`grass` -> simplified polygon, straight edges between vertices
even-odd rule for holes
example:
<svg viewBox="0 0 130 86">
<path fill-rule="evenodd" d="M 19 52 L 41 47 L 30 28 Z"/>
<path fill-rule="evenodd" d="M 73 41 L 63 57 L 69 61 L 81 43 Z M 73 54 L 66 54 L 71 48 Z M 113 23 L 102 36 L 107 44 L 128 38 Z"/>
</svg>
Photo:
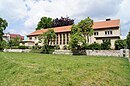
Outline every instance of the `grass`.
<svg viewBox="0 0 130 86">
<path fill-rule="evenodd" d="M 130 64 L 127 59 L 123 58 L 115 57 L 101 57 L 83 56 L 79 56 L 59 55 L 46 55 L 42 54 L 22 53 L 6 53 L 0 52 L 0 86 L 130 86 Z"/>
</svg>

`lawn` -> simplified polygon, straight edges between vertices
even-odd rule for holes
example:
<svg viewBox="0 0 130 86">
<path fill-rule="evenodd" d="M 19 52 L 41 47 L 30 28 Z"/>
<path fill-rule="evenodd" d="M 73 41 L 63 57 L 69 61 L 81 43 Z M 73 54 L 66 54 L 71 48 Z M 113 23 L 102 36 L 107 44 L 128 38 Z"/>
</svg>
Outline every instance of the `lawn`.
<svg viewBox="0 0 130 86">
<path fill-rule="evenodd" d="M 130 64 L 127 59 L 123 58 L 115 57 L 99 57 L 85 56 L 81 56 L 61 55 L 47 55 L 43 54 L 23 53 L 6 53 L 0 52 L 0 86 L 130 86 Z"/>
</svg>

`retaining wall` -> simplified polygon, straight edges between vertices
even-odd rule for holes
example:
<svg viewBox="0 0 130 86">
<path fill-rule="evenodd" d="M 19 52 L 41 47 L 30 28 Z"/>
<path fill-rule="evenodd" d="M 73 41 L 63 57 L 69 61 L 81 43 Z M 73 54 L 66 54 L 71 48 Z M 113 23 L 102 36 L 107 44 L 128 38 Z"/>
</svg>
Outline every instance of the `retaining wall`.
<svg viewBox="0 0 130 86">
<path fill-rule="evenodd" d="M 30 52 L 32 50 L 30 49 L 4 49 L 4 52 Z"/>
</svg>

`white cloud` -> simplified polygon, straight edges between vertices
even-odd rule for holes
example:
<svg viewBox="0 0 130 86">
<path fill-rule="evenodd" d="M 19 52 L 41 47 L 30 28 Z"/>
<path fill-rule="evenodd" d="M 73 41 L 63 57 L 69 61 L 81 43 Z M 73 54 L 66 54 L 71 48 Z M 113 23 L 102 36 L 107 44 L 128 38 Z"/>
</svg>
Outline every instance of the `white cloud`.
<svg viewBox="0 0 130 86">
<path fill-rule="evenodd" d="M 130 16 L 130 1 L 128 0 L 91 0 L 92 1 L 88 0 L 12 0 L 1 0 L 0 3 L 0 16 L 3 16 L 8 18 L 13 21 L 14 20 L 18 21 L 19 20 L 23 20 L 24 25 L 19 27 L 22 28 L 22 27 L 25 29 L 21 29 L 20 32 L 22 32 L 24 34 L 28 34 L 35 29 L 36 26 L 41 17 L 46 16 L 54 18 L 62 16 L 69 16 L 72 18 L 76 18 L 76 22 L 89 16 L 93 19 L 97 21 L 97 20 L 102 19 L 104 20 L 109 17 L 114 19 L 119 18 L 121 19 L 121 26 L 125 27 L 123 28 L 128 28 L 128 23 L 130 19 L 129 14 Z M 124 30 L 122 32 L 126 34 L 125 29 L 122 28 L 120 28 Z M 14 29 L 18 32 L 19 31 L 18 29 Z"/>
</svg>

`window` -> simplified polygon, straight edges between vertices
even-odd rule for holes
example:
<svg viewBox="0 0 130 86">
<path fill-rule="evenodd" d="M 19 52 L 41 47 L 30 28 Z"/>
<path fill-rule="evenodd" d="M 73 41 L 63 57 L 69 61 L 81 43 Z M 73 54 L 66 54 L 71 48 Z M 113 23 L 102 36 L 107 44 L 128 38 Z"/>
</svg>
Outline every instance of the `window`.
<svg viewBox="0 0 130 86">
<path fill-rule="evenodd" d="M 32 40 L 32 37 L 29 37 L 29 40 Z"/>
<path fill-rule="evenodd" d="M 112 31 L 105 31 L 105 35 L 112 35 Z"/>
<path fill-rule="evenodd" d="M 109 39 L 104 39 L 102 40 L 104 44 L 104 42 L 107 42 L 112 41 Z"/>
<path fill-rule="evenodd" d="M 69 41 L 69 36 L 67 32 L 67 45 Z"/>
<path fill-rule="evenodd" d="M 63 44 L 65 44 L 65 32 L 63 35 Z"/>
<path fill-rule="evenodd" d="M 60 44 L 62 44 L 62 34 L 60 34 Z"/>
<path fill-rule="evenodd" d="M 58 37 L 58 33 L 56 36 L 56 41 L 57 43 L 55 44 L 58 44 L 58 40 L 59 42 Z"/>
<path fill-rule="evenodd" d="M 98 35 L 98 32 L 94 32 L 94 35 Z"/>
</svg>

